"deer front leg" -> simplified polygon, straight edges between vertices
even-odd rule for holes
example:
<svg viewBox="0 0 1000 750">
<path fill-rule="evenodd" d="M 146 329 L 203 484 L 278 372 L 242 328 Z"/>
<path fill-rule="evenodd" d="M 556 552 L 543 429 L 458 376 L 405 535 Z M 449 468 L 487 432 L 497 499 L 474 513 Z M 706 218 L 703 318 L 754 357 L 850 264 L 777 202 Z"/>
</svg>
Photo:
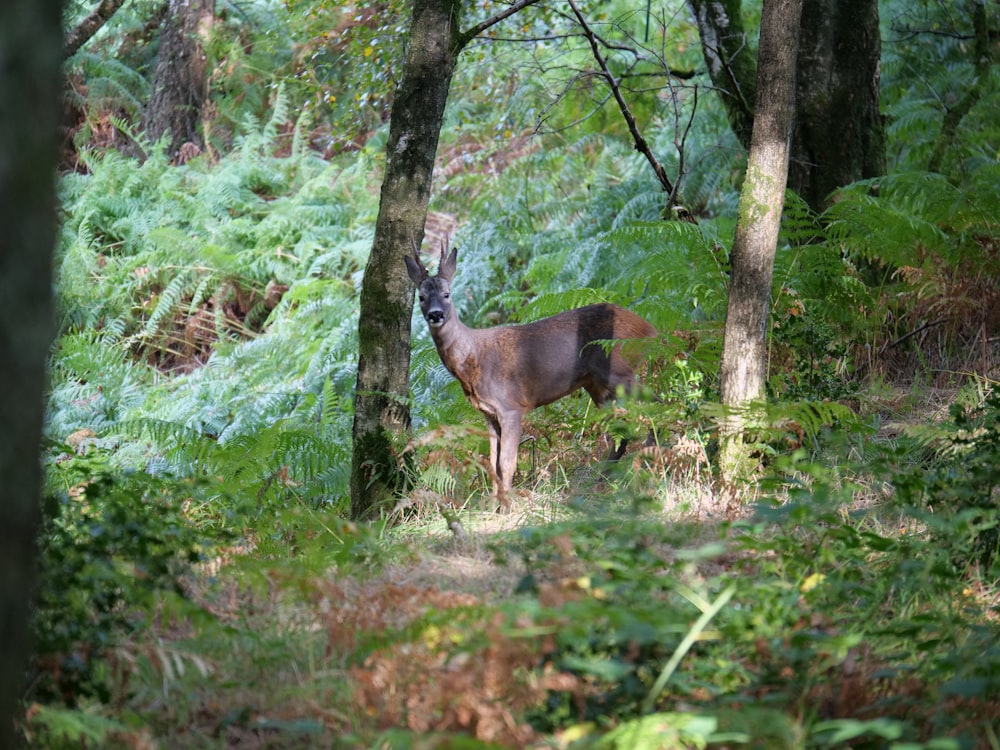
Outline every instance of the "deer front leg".
<svg viewBox="0 0 1000 750">
<path fill-rule="evenodd" d="M 508 496 L 513 487 L 513 480 L 517 465 L 517 461 L 522 425 L 522 414 L 518 412 L 511 412 L 499 415 L 500 432 L 498 466 L 499 483 L 500 487 L 498 498 L 502 507 L 507 511 L 510 507 L 510 501 Z"/>
<path fill-rule="evenodd" d="M 484 412 L 487 424 L 489 443 L 489 463 L 488 468 L 491 487 L 491 498 L 499 502 L 502 493 L 501 486 L 499 461 L 500 451 L 500 438 L 501 432 L 500 425 L 495 416 Z"/>
</svg>

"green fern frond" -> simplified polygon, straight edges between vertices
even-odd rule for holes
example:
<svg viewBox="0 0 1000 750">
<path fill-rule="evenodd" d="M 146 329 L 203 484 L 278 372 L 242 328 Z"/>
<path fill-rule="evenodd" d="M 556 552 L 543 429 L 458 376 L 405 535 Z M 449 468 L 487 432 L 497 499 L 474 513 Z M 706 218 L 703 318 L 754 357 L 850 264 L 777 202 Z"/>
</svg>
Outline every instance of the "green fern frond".
<svg viewBox="0 0 1000 750">
<path fill-rule="evenodd" d="M 657 220 L 664 213 L 666 196 L 661 189 L 651 189 L 631 197 L 618 212 L 614 219 L 612 226 L 612 231 L 642 221 L 652 222 Z"/>
<path fill-rule="evenodd" d="M 345 420 L 350 418 L 353 407 L 349 400 L 345 402 L 343 396 L 335 390 L 332 379 L 326 378 L 323 383 L 319 421 L 320 428 L 324 430 L 344 424 Z"/>
<path fill-rule="evenodd" d="M 809 437 L 815 437 L 826 427 L 834 426 L 851 431 L 869 429 L 848 406 L 833 401 L 804 401 L 792 402 L 772 403 L 768 405 L 767 414 L 770 424 L 781 426 L 793 424 L 801 428 Z"/>
<path fill-rule="evenodd" d="M 784 207 L 782 211 L 780 231 L 781 235 L 779 242 L 794 245 L 806 245 L 824 236 L 824 229 L 819 217 L 806 201 L 793 191 L 789 190 L 785 195 Z"/>
<path fill-rule="evenodd" d="M 608 301 L 607 293 L 600 290 L 587 288 L 541 294 L 532 299 L 529 303 L 515 312 L 512 317 L 519 322 L 526 322 L 543 318 L 567 310 L 595 303 Z"/>
<path fill-rule="evenodd" d="M 146 438 L 153 442 L 155 452 L 170 466 L 172 471 L 183 476 L 192 476 L 211 469 L 213 462 L 212 458 L 217 448 L 216 441 L 201 431 L 184 424 L 146 417 L 139 417 L 125 420 L 116 425 L 118 433 L 137 439 Z"/>
<path fill-rule="evenodd" d="M 261 131 L 264 143 L 269 146 L 273 146 L 277 138 L 279 128 L 284 126 L 288 120 L 289 102 L 284 82 L 279 82 L 273 104 L 271 115 Z"/>
<path fill-rule="evenodd" d="M 442 462 L 435 462 L 426 466 L 420 474 L 420 484 L 425 486 L 433 492 L 446 497 L 453 497 L 458 483 L 456 473 L 452 467 Z"/>
<path fill-rule="evenodd" d="M 290 157 L 290 161 L 298 162 L 308 158 L 311 147 L 309 136 L 309 127 L 311 123 L 311 119 L 308 110 L 302 110 L 296 120 L 293 132 L 293 138 Z"/>
<path fill-rule="evenodd" d="M 149 315 L 142 329 L 137 336 L 141 339 L 148 339 L 156 335 L 165 321 L 180 312 L 183 299 L 188 291 L 191 280 L 190 274 L 183 270 L 173 277 L 157 298 L 156 306 Z"/>
</svg>

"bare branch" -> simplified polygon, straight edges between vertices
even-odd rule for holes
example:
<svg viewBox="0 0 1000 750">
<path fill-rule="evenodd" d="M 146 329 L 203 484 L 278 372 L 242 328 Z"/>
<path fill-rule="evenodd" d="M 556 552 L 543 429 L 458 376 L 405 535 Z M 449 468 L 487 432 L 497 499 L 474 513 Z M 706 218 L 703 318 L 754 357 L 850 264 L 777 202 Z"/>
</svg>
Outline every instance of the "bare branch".
<svg viewBox="0 0 1000 750">
<path fill-rule="evenodd" d="M 484 31 L 523 9 L 540 1 L 541 0 L 518 0 L 513 5 L 483 21 L 459 35 L 459 48 L 464 48 L 466 44 Z"/>
<path fill-rule="evenodd" d="M 975 76 L 960 100 L 952 107 L 945 106 L 945 112 L 941 129 L 935 140 L 932 153 L 928 161 L 928 171 L 939 172 L 947 150 L 954 142 L 961 122 L 986 93 L 993 59 L 986 6 L 984 2 L 978 2 L 974 4 L 973 23 L 975 33 L 975 42 L 973 51 Z"/>
<path fill-rule="evenodd" d="M 64 53 L 66 57 L 70 57 L 92 38 L 96 33 L 124 3 L 126 0 L 101 0 L 100 4 L 79 24 L 67 34 L 64 43 Z"/>
<path fill-rule="evenodd" d="M 639 129 L 636 120 L 622 94 L 619 82 L 611 72 L 606 60 L 602 54 L 596 36 L 573 0 L 567 0 L 589 43 L 595 59 L 601 69 L 604 78 L 610 86 L 613 95 L 626 122 L 633 139 L 636 150 L 643 154 L 651 166 L 664 191 L 673 197 L 676 191 L 665 169 L 655 156 Z"/>
</svg>

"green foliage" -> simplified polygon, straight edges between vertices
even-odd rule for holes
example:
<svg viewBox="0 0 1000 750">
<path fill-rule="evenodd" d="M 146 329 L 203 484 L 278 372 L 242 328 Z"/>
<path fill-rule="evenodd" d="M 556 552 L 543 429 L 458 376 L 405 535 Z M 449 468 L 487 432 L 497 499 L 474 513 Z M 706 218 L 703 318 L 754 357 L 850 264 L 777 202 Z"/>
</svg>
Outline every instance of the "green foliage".
<svg viewBox="0 0 1000 750">
<path fill-rule="evenodd" d="M 105 744 L 213 747 L 243 732 L 276 746 L 411 746 L 429 740 L 482 748 L 490 741 L 455 735 L 498 717 L 588 747 L 741 745 L 971 746 L 995 718 L 1000 662 L 989 588 L 996 575 L 998 429 L 995 397 L 886 452 L 841 398 L 870 411 L 862 380 L 985 370 L 999 307 L 995 83 L 987 81 L 935 174 L 925 171 L 955 87 L 976 65 L 958 34 L 966 18 L 939 3 L 889 4 L 883 18 L 897 30 L 940 27 L 948 32 L 895 37 L 883 66 L 895 174 L 846 187 L 822 217 L 789 195 L 773 285 L 768 408 L 756 426 L 757 460 L 779 477 L 753 491 L 762 504 L 753 518 L 717 525 L 733 506 L 688 525 L 675 495 L 677 478 L 706 480 L 672 453 L 682 439 L 706 461 L 719 412 L 713 405 L 728 284 L 728 260 L 742 160 L 715 98 L 663 81 L 663 67 L 703 66 L 686 19 L 645 38 L 644 15 L 618 1 L 585 10 L 605 37 L 637 48 L 608 52 L 647 137 L 700 223 L 664 220 L 673 210 L 609 104 L 582 38 L 564 34 L 563 18 L 538 6 L 463 52 L 442 136 L 432 209 L 458 218 L 456 304 L 470 326 L 529 320 L 600 299 L 622 303 L 657 325 L 661 341 L 641 365 L 643 380 L 660 399 L 592 415 L 584 398 L 566 400 L 535 414 L 542 467 L 566 478 L 590 458 L 579 444 L 585 430 L 637 437 L 650 425 L 660 446 L 635 451 L 624 470 L 569 489 L 580 508 L 556 501 L 544 513 L 562 520 L 498 542 L 493 551 L 522 559 L 527 571 L 518 595 L 494 606 L 491 570 L 465 582 L 478 597 L 351 579 L 384 569 L 396 585 L 414 559 L 385 523 L 360 528 L 346 522 L 359 282 L 371 239 L 394 62 L 402 50 L 405 9 L 397 5 L 250 2 L 222 7 L 209 46 L 212 98 L 206 154 L 179 166 L 142 138 L 138 123 L 155 52 L 154 2 L 128 2 L 91 46 L 68 63 L 80 170 L 59 180 L 64 218 L 57 271 L 62 333 L 54 350 L 47 434 L 63 448 L 50 461 L 35 697 L 115 699 L 68 712 L 48 706 L 35 715 L 38 746 Z M 463 502 L 487 491 L 481 424 L 416 318 L 411 376 L 414 441 L 391 448 L 406 459 L 405 478 Z M 184 572 L 210 548 L 236 535 L 248 554 L 227 593 L 199 591 L 219 620 L 209 623 L 170 601 Z M 363 685 L 405 703 L 404 720 L 388 730 L 351 692 Z M 445 721 L 465 694 L 482 699 L 442 732 L 405 730 L 406 721 Z M 197 625 L 183 640 L 167 625 L 148 632 L 154 610 Z M 497 674 L 532 694 L 480 694 Z M 445 588 L 456 566 L 450 560 L 429 579 Z M 467 691 L 454 681 L 472 667 L 485 670 Z M 448 701 L 426 708 L 427 693 L 441 686 Z M 423 555 L 447 544 L 422 533 Z M 119 673 L 101 658 L 116 644 Z M 496 41 L 506 35 L 524 37 L 521 48 Z"/>
<path fill-rule="evenodd" d="M 980 59 L 981 50 L 975 39 L 975 3 L 969 2 L 951 4 L 892 2 L 881 13 L 883 24 L 883 56 L 881 68 L 881 93 L 886 104 L 888 145 L 893 171 L 916 171 L 930 168 L 931 156 L 941 136 L 945 118 L 974 87 L 980 95 L 962 120 L 955 137 L 947 142 L 940 170 L 955 183 L 964 182 L 968 175 L 985 164 L 994 163 L 998 115 L 1000 109 L 1000 71 L 994 61 Z M 985 14 L 987 36 L 996 34 L 996 17 L 987 10 Z M 958 80 L 969 85 L 956 86 Z"/>
<path fill-rule="evenodd" d="M 970 715 L 994 715 L 998 659 L 989 598 L 977 599 L 968 569 L 948 561 L 957 550 L 973 551 L 968 514 L 957 506 L 932 523 L 906 487 L 920 485 L 920 497 L 937 512 L 963 498 L 992 498 L 992 504 L 967 503 L 980 519 L 980 531 L 996 528 L 995 398 L 977 435 L 981 441 L 966 473 L 949 472 L 940 479 L 886 464 L 825 466 L 796 460 L 778 461 L 787 479 L 777 488 L 765 489 L 757 516 L 719 531 L 662 525 L 647 515 L 605 515 L 591 507 L 569 521 L 526 530 L 517 549 L 529 570 L 519 589 L 529 599 L 512 605 L 513 611 L 555 624 L 543 671 L 571 675 L 532 714 L 536 728 L 590 737 L 582 746 L 612 747 L 631 731 L 639 742 L 651 732 L 673 748 L 671 734 L 689 721 L 704 722 L 704 741 L 754 743 L 769 735 L 769 747 L 800 747 L 805 735 L 820 746 L 861 738 L 880 738 L 945 747 L 982 735 L 981 726 L 949 710 L 952 700 L 966 701 Z M 845 471 L 862 478 L 871 472 L 900 488 L 900 496 L 884 509 L 849 511 L 859 487 L 844 482 Z M 681 705 L 688 711 L 673 724 L 659 726 L 651 710 L 672 711 Z M 973 581 L 993 581 L 996 560 L 982 561 Z M 739 706 L 737 722 L 727 708 Z"/>
<path fill-rule="evenodd" d="M 350 410 L 343 408 L 354 381 L 352 355 L 357 326 L 351 319 L 355 280 L 370 240 L 371 197 L 347 186 L 367 177 L 368 155 L 333 166 L 297 145 L 287 156 L 274 156 L 279 126 L 288 115 L 281 94 L 274 114 L 262 124 L 249 123 L 237 150 L 215 167 L 198 159 L 182 167 L 168 167 L 160 153 L 141 163 L 112 152 L 90 159 L 91 175 L 69 175 L 63 182 L 64 207 L 72 218 L 64 224 L 57 281 L 65 330 L 54 355 L 55 382 L 50 403 L 49 434 L 58 440 L 87 429 L 106 446 L 116 446 L 112 460 L 121 466 L 180 476 L 219 476 L 265 506 L 272 502 L 343 503 L 346 496 Z"/>
<path fill-rule="evenodd" d="M 1000 206 L 996 164 L 978 166 L 965 184 L 953 185 L 940 175 L 924 172 L 898 174 L 848 187 L 826 214 L 828 242 L 857 266 L 872 287 L 851 306 L 857 330 L 867 325 L 869 333 L 862 338 L 870 352 L 876 351 L 898 370 L 914 369 L 918 365 L 945 370 L 971 370 L 983 367 L 974 354 L 983 345 L 977 341 L 984 331 L 994 330 L 998 324 L 1000 264 L 1000 224 L 996 219 Z"/>
<path fill-rule="evenodd" d="M 778 398 L 842 397 L 851 394 L 856 367 L 855 358 L 860 347 L 871 346 L 878 330 L 857 311 L 877 308 L 873 291 L 864 283 L 836 242 L 827 241 L 828 231 L 822 218 L 815 215 L 801 199 L 789 192 L 783 215 L 781 237 L 776 255 L 772 291 L 772 315 L 769 358 L 769 393 Z"/>
<path fill-rule="evenodd" d="M 32 716 L 28 735 L 33 747 L 44 747 L 53 750 L 69 750 L 90 745 L 104 747 L 113 747 L 112 737 L 119 737 L 126 733 L 127 729 L 121 722 L 88 712 L 51 705 L 37 705 L 35 712 Z"/>
<path fill-rule="evenodd" d="M 324 124 L 324 149 L 335 152 L 362 143 L 388 120 L 389 107 L 396 84 L 395 74 L 397 62 L 403 58 L 410 9 L 398 0 L 383 3 L 361 2 L 349 6 L 328 0 L 286 0 L 280 10 L 265 6 L 257 10 L 278 14 L 280 18 L 256 18 L 247 30 L 260 39 L 268 54 L 281 60 L 279 65 L 260 64 L 256 44 L 246 59 L 245 68 L 249 76 L 258 77 L 261 70 L 272 70 L 276 79 L 288 82 L 295 102 L 315 122 Z M 220 58 L 240 60 L 243 56 L 239 49 L 220 50 Z M 239 93 L 238 77 L 226 84 L 234 94 Z M 287 36 L 281 37 L 270 31 L 276 26 Z M 233 100 L 234 109 L 241 103 Z"/>
<path fill-rule="evenodd" d="M 955 567 L 953 575 L 959 575 L 968 565 L 976 565 L 987 571 L 997 568 L 1000 545 L 1000 393 L 992 391 L 981 405 L 968 409 L 959 404 L 952 405 L 951 422 L 926 430 L 918 440 L 933 451 L 929 466 L 921 465 L 899 474 L 896 481 L 897 501 L 924 524 L 935 551 L 935 566 Z"/>
<path fill-rule="evenodd" d="M 35 662 L 30 698 L 37 700 L 63 700 L 70 706 L 88 695 L 107 699 L 109 674 L 104 660 L 116 640 L 149 626 L 157 599 L 168 592 L 183 594 L 182 579 L 205 554 L 211 544 L 223 541 L 225 535 L 215 534 L 211 543 L 187 515 L 187 507 L 201 490 L 198 485 L 171 482 L 143 473 L 120 473 L 108 460 L 106 451 L 93 448 L 78 456 L 69 447 L 51 463 L 40 543 L 41 567 L 35 623 Z"/>
</svg>

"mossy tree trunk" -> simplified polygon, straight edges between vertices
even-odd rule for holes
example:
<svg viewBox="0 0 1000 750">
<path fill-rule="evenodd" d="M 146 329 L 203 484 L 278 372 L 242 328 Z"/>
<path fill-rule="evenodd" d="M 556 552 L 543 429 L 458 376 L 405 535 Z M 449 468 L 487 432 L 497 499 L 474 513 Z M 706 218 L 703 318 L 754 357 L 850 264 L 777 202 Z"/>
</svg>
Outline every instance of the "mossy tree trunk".
<svg viewBox="0 0 1000 750">
<path fill-rule="evenodd" d="M 827 207 L 831 191 L 851 182 L 884 174 L 886 168 L 884 123 L 879 108 L 879 70 L 881 46 L 877 0 L 804 0 L 800 23 L 795 119 L 788 185 L 818 212 Z M 744 147 L 749 148 L 754 113 L 756 66 L 741 14 L 742 0 L 687 0 L 699 29 L 704 55 L 712 81 L 722 95 L 730 125 Z"/>
<path fill-rule="evenodd" d="M 170 0 L 161 28 L 159 52 L 154 70 L 151 92 L 144 119 L 145 133 L 152 142 L 166 136 L 170 139 L 167 151 L 171 158 L 185 161 L 201 151 L 205 145 L 199 130 L 203 107 L 207 97 L 207 61 L 203 46 L 203 42 L 214 18 L 215 0 Z"/>
<path fill-rule="evenodd" d="M 409 48 L 398 90 L 393 98 L 386 164 L 372 250 L 365 271 L 360 298 L 359 353 L 353 431 L 353 452 L 351 474 L 351 516 L 360 520 L 372 514 L 401 487 L 403 479 L 396 460 L 392 436 L 409 428 L 409 410 L 406 400 L 410 354 L 410 326 L 414 291 L 402 260 L 414 244 L 422 241 L 438 141 L 459 47 L 459 0 L 414 0 Z"/>
<path fill-rule="evenodd" d="M 879 104 L 881 42 L 877 0 L 804 0 L 799 44 L 795 120 L 788 185 L 814 209 L 820 211 L 828 207 L 831 195 L 837 188 L 855 181 L 883 175 L 886 171 L 885 130 Z"/>
<path fill-rule="evenodd" d="M 62 0 L 5 0 L 0 5 L 0 90 L 5 98 L 0 113 L 0 223 L 4 228 L 0 241 L 0 406 L 3 417 L 0 432 L 0 687 L 0 748 L 16 747 L 14 718 L 23 689 L 30 646 L 29 613 L 33 595 L 40 492 L 40 442 L 48 351 L 54 330 L 51 295 L 53 250 L 56 223 L 55 172 L 60 139 L 59 124 L 61 97 L 60 71 L 63 47 Z"/>
<path fill-rule="evenodd" d="M 414 0 L 407 57 L 391 109 L 387 158 L 373 245 L 362 283 L 359 316 L 359 350 L 350 487 L 352 517 L 358 520 L 373 516 L 405 486 L 405 476 L 398 463 L 395 438 L 409 428 L 408 379 L 410 356 L 410 329 L 414 291 L 403 260 L 422 239 L 432 181 L 432 173 L 449 90 L 459 53 L 476 35 L 539 0 L 518 0 L 498 13 L 464 31 L 459 29 L 461 0 Z"/>
<path fill-rule="evenodd" d="M 731 254 L 731 278 L 720 375 L 721 399 L 728 411 L 720 444 L 719 467 L 722 477 L 727 480 L 738 479 L 744 472 L 748 458 L 742 437 L 748 419 L 752 417 L 754 403 L 759 403 L 765 396 L 766 340 L 774 261 L 788 172 L 789 143 L 794 107 L 796 52 L 802 0 L 765 0 L 763 6 L 756 83 L 756 109 L 746 177 L 741 193 L 735 239 Z"/>
</svg>

